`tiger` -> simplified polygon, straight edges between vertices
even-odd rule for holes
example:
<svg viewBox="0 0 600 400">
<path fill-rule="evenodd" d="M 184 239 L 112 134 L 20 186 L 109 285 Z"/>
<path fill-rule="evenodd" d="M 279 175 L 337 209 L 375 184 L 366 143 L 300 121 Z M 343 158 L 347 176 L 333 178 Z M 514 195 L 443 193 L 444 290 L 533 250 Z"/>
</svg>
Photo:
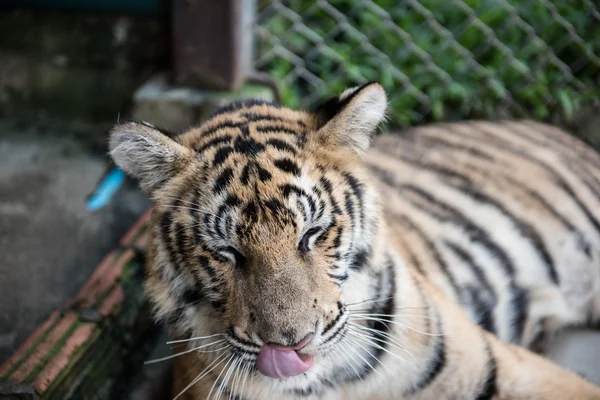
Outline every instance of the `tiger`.
<svg viewBox="0 0 600 400">
<path fill-rule="evenodd" d="M 109 135 L 109 152 L 115 164 L 136 181 L 152 201 L 151 232 L 144 286 L 156 320 L 166 326 L 176 351 L 171 355 L 173 399 L 479 399 L 600 399 L 600 388 L 583 377 L 548 360 L 535 349 L 566 326 L 594 326 L 600 315 L 600 158 L 592 148 L 560 128 L 529 120 L 477 120 L 424 124 L 396 134 L 378 134 L 388 110 L 387 93 L 378 82 L 349 88 L 308 111 L 291 109 L 269 100 L 238 100 L 221 107 L 200 124 L 176 135 L 146 122 L 129 121 L 115 125 Z"/>
</svg>

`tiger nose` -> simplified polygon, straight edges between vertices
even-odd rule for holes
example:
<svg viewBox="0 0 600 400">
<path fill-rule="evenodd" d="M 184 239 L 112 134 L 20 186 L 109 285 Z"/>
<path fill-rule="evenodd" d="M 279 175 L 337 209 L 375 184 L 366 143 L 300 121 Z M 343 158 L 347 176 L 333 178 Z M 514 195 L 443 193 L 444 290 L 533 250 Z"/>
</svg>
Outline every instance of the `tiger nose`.
<svg viewBox="0 0 600 400">
<path fill-rule="evenodd" d="M 272 342 L 266 343 L 270 346 L 279 350 L 288 350 L 297 351 L 302 349 L 308 345 L 311 342 L 315 335 L 314 332 L 311 332 L 306 335 L 299 341 L 295 343 L 288 341 L 285 344 L 281 343 Z M 285 333 L 282 333 L 282 336 L 287 339 L 289 339 Z"/>
</svg>

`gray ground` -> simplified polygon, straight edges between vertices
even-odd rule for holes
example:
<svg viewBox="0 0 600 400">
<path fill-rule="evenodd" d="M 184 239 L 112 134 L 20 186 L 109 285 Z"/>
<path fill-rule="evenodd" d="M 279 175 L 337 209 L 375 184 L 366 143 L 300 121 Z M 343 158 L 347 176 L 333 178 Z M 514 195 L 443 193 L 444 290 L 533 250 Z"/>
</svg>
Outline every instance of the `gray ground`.
<svg viewBox="0 0 600 400">
<path fill-rule="evenodd" d="M 0 363 L 26 338 L 30 331 L 46 318 L 53 309 L 59 307 L 76 293 L 105 254 L 116 246 L 121 236 L 147 207 L 147 199 L 131 186 L 120 191 L 111 204 L 95 212 L 86 209 L 86 196 L 91 193 L 107 167 L 107 159 L 100 153 L 91 153 L 78 142 L 57 134 L 41 134 L 30 129 L 19 128 L 0 122 Z"/>
<path fill-rule="evenodd" d="M 6 358 L 49 313 L 74 295 L 105 254 L 116 246 L 120 237 L 147 206 L 146 198 L 132 186 L 125 186 L 107 207 L 95 212 L 88 211 L 85 206 L 86 196 L 92 191 L 105 170 L 107 161 L 103 154 L 90 152 L 77 141 L 57 134 L 49 135 L 25 128 L 18 128 L 0 121 L 0 362 Z M 589 331 L 575 331 L 558 337 L 548 354 L 552 359 L 600 384 L 600 333 Z M 146 378 L 138 387 L 132 398 L 136 400 L 156 399 L 162 397 L 157 387 L 163 386 L 166 365 L 157 364 L 144 369 Z M 168 348 L 162 339 L 155 353 L 156 357 L 164 355 Z"/>
</svg>

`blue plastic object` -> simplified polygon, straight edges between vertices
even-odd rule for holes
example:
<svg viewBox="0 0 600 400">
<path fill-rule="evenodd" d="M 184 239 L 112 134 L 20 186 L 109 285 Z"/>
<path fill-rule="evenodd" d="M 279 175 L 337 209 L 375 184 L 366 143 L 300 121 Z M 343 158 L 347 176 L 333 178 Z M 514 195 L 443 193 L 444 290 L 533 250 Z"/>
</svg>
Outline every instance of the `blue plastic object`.
<svg viewBox="0 0 600 400">
<path fill-rule="evenodd" d="M 125 179 L 125 174 L 120 168 L 115 168 L 109 172 L 96 189 L 87 201 L 87 205 L 88 209 L 95 211 L 107 205 L 114 194 L 116 193 L 123 183 Z"/>
</svg>

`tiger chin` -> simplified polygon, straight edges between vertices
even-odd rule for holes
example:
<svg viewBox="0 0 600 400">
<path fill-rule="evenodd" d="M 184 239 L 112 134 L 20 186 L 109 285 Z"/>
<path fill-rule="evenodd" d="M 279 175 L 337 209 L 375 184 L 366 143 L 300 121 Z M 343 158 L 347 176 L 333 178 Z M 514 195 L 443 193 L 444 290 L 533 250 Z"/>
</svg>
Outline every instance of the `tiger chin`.
<svg viewBox="0 0 600 400">
<path fill-rule="evenodd" d="M 409 130 L 401 135 L 373 135 L 385 116 L 388 98 L 379 83 L 349 89 L 309 112 L 293 110 L 260 100 L 234 102 L 218 110 L 200 126 L 174 136 L 147 123 L 129 122 L 117 125 L 110 134 L 110 151 L 114 162 L 138 183 L 153 201 L 150 245 L 145 288 L 157 320 L 168 326 L 174 347 L 174 399 L 600 399 L 600 388 L 529 350 L 541 335 L 551 334 L 563 327 L 597 322 L 600 311 L 600 205 L 593 191 L 600 188 L 600 158 L 582 143 L 556 128 L 528 121 L 472 122 L 433 125 Z"/>
</svg>

